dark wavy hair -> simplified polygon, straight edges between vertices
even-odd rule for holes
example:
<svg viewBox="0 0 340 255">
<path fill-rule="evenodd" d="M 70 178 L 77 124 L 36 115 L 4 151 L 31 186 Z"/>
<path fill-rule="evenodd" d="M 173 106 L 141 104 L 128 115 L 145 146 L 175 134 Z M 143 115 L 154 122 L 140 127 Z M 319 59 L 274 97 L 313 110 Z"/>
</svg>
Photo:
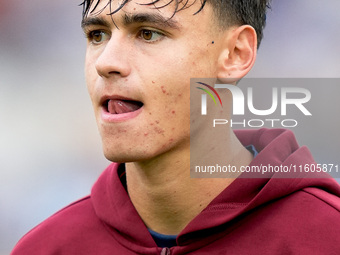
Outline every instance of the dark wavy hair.
<svg viewBox="0 0 340 255">
<path fill-rule="evenodd" d="M 201 7 L 192 15 L 195 15 L 201 11 L 206 4 L 210 4 L 213 8 L 216 19 L 222 28 L 227 28 L 236 25 L 249 25 L 253 27 L 257 33 L 258 43 L 258 48 L 263 37 L 263 32 L 266 22 L 266 16 L 267 8 L 270 8 L 270 0 L 201 0 Z M 126 5 L 131 0 L 124 0 L 119 7 L 114 10 L 110 7 L 113 0 L 105 0 L 107 3 L 104 8 L 96 11 L 99 2 L 104 0 L 85 0 L 79 5 L 83 6 L 82 18 L 84 19 L 90 12 L 90 8 L 94 3 L 94 7 L 90 13 L 100 13 L 109 5 L 111 15 L 113 15 Z M 157 8 L 161 8 L 167 6 L 173 2 L 175 3 L 174 15 L 181 10 L 186 9 L 193 5 L 193 3 L 189 4 L 189 0 L 169 0 L 169 2 Z M 154 5 L 161 0 L 151 0 L 151 2 L 143 5 Z"/>
</svg>

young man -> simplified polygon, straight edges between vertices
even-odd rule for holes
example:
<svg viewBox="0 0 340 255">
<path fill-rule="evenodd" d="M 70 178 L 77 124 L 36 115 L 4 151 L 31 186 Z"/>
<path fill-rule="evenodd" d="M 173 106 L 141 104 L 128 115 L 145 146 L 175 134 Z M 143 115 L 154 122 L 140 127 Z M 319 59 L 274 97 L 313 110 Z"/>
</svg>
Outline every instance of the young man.
<svg viewBox="0 0 340 255">
<path fill-rule="evenodd" d="M 87 84 L 103 144 L 104 155 L 113 162 L 95 184 L 90 195 L 61 210 L 31 231 L 17 245 L 11 254 L 209 254 L 335 254 L 340 250 L 339 187 L 334 180 L 327 178 L 314 179 L 310 178 L 285 179 L 279 178 L 242 178 L 235 176 L 228 178 L 190 178 L 190 147 L 197 142 L 193 137 L 201 137 L 205 123 L 194 120 L 190 124 L 190 78 L 213 77 L 221 83 L 234 84 L 248 73 L 253 66 L 265 21 L 267 1 L 255 0 L 241 1 L 231 0 L 202 2 L 198 1 L 156 1 L 151 4 L 148 0 L 119 2 L 106 0 L 96 1 L 84 1 L 82 27 L 88 39 L 85 68 Z M 284 130 L 233 131 L 229 128 L 219 130 L 223 148 L 213 155 L 239 169 L 243 166 L 269 164 L 273 165 L 310 164 L 314 162 L 308 150 L 304 147 L 299 148 L 291 132 Z M 230 95 L 221 93 L 222 100 L 230 109 Z"/>
</svg>

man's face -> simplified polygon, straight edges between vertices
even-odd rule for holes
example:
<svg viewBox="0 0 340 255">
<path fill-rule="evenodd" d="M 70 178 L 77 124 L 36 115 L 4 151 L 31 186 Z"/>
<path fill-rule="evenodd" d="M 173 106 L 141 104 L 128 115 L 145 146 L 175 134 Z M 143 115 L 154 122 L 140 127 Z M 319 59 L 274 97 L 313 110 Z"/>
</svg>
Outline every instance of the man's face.
<svg viewBox="0 0 340 255">
<path fill-rule="evenodd" d="M 101 1 L 94 12 L 89 14 L 83 23 L 85 32 L 89 35 L 85 65 L 87 85 L 94 109 L 97 122 L 103 143 L 104 154 L 109 160 L 119 162 L 131 162 L 151 159 L 170 151 L 189 149 L 190 129 L 190 88 L 190 78 L 205 77 L 215 77 L 217 62 L 222 45 L 216 25 L 213 19 L 213 12 L 209 5 L 196 15 L 192 15 L 200 8 L 200 1 L 196 1 L 192 6 L 177 13 L 172 17 L 174 10 L 174 3 L 157 10 L 154 5 L 141 5 L 141 3 L 149 3 L 151 0 L 141 0 L 136 2 L 132 1 L 127 4 L 114 15 L 106 15 L 111 11 L 108 5 L 101 14 L 95 13 L 106 5 L 108 1 Z M 169 1 L 159 1 L 156 6 L 162 6 Z M 116 0 L 112 2 L 112 10 L 117 9 Z"/>
</svg>

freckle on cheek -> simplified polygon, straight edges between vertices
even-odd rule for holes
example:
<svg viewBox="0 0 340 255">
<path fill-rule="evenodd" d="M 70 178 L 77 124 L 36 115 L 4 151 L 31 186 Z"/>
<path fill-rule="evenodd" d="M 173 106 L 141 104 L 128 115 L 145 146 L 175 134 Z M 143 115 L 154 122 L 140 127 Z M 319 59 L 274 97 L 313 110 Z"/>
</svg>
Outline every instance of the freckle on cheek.
<svg viewBox="0 0 340 255">
<path fill-rule="evenodd" d="M 161 89 L 164 94 L 166 94 L 167 93 L 164 87 L 165 86 L 161 86 Z"/>
<path fill-rule="evenodd" d="M 154 129 L 156 133 L 160 134 L 164 134 L 164 130 L 158 127 L 155 127 Z"/>
<path fill-rule="evenodd" d="M 156 120 L 155 123 L 158 124 L 159 124 L 159 121 Z"/>
</svg>

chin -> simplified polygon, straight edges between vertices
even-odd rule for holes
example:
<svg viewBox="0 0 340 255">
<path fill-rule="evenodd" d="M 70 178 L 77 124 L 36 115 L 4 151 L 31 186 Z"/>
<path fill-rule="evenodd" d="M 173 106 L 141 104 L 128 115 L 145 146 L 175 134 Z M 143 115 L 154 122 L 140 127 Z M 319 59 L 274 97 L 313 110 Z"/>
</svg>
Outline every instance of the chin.
<svg viewBox="0 0 340 255">
<path fill-rule="evenodd" d="M 112 150 L 104 149 L 104 155 L 109 161 L 119 163 L 124 163 L 133 162 L 144 161 L 149 159 L 153 157 L 151 156 L 149 156 L 147 152 L 146 154 L 146 151 L 140 152 L 129 149 L 127 151 L 123 151 L 125 150 L 114 148 L 116 149 Z"/>
</svg>

